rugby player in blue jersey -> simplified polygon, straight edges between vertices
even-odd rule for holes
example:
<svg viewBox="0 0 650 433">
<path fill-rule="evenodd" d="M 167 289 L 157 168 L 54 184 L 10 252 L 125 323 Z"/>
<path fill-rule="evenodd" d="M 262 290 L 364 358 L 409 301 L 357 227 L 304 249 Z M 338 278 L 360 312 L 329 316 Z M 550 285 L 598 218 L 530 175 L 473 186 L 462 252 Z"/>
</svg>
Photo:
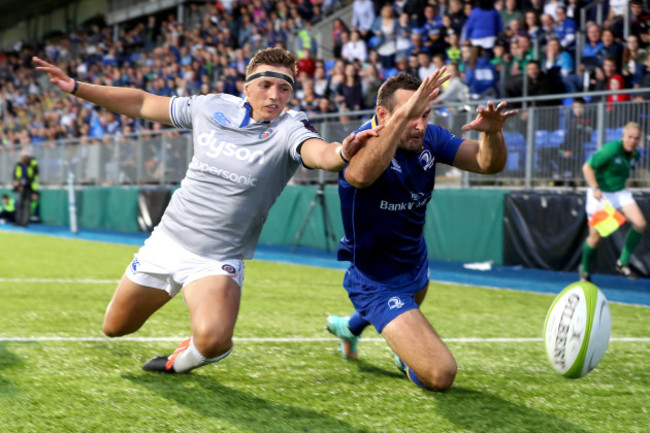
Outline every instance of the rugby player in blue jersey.
<svg viewBox="0 0 650 433">
<path fill-rule="evenodd" d="M 368 138 L 382 134 L 385 140 L 394 141 L 400 132 L 397 125 L 363 131 L 345 138 L 342 143 L 326 143 L 310 124 L 305 114 L 285 108 L 293 93 L 297 59 L 292 53 L 280 48 L 269 48 L 258 52 L 251 60 L 246 70 L 245 99 L 223 94 L 214 94 L 185 97 L 162 97 L 138 89 L 97 85 L 76 81 L 59 68 L 39 58 L 32 58 L 38 70 L 49 73 L 50 82 L 62 90 L 114 112 L 191 130 L 193 135 L 194 153 L 180 188 L 174 193 L 160 223 L 127 267 L 107 309 L 102 330 L 107 336 L 116 337 L 135 332 L 158 310 L 182 289 L 185 302 L 189 308 L 192 336 L 183 341 L 171 355 L 154 357 L 143 366 L 144 370 L 168 373 L 183 373 L 226 357 L 232 350 L 232 337 L 238 313 L 244 276 L 244 260 L 252 258 L 264 222 L 272 205 L 300 164 L 310 167 L 339 172 Z M 427 98 L 434 97 L 442 80 L 435 73 L 423 86 Z M 170 322 L 167 332 L 174 332 L 176 325 Z M 406 118 L 420 115 L 414 112 L 405 112 Z"/>
<path fill-rule="evenodd" d="M 496 108 L 493 102 L 488 102 L 487 107 L 479 107 L 477 118 L 462 127 L 464 131 L 481 131 L 479 141 L 459 138 L 439 126 L 427 124 L 430 114 L 429 99 L 419 98 L 419 116 L 409 119 L 402 108 L 412 105 L 421 85 L 420 80 L 408 74 L 400 73 L 388 79 L 379 90 L 375 115 L 358 132 L 380 125 L 397 127 L 402 133 L 397 140 L 389 142 L 381 137 L 372 137 L 351 159 L 349 164 L 339 175 L 339 191 L 345 236 L 340 243 L 337 259 L 351 262 L 342 282 L 356 311 L 349 317 L 329 316 L 327 329 L 339 338 L 344 358 L 357 359 L 357 341 L 363 329 L 370 324 L 383 336 L 396 355 L 398 365 L 414 383 L 425 388 L 442 391 L 452 386 L 457 370 L 456 360 L 419 308 L 426 295 L 429 282 L 429 272 L 426 243 L 423 235 L 426 207 L 432 196 L 435 178 L 435 164 L 440 162 L 474 173 L 493 174 L 503 170 L 508 155 L 502 132 L 503 125 L 516 111 L 503 111 L 507 103 L 501 102 Z"/>
</svg>

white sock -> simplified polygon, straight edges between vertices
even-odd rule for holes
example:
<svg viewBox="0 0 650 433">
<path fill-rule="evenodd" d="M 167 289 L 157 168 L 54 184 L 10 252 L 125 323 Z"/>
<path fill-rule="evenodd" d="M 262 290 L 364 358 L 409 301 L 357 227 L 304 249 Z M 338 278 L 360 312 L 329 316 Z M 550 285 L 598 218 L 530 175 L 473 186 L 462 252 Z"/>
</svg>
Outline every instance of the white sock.
<svg viewBox="0 0 650 433">
<path fill-rule="evenodd" d="M 178 373 L 184 373 L 201 366 L 216 362 L 224 358 L 230 354 L 232 350 L 232 347 L 226 352 L 214 358 L 207 358 L 202 355 L 196 347 L 192 337 L 189 347 L 178 355 L 173 365 L 174 370 Z"/>
</svg>

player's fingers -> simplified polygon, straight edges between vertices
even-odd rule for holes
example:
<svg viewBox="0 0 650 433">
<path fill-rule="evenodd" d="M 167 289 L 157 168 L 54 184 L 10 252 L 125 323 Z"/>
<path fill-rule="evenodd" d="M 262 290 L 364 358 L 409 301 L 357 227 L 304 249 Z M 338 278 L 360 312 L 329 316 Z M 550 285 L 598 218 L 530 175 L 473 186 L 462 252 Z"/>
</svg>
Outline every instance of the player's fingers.
<svg viewBox="0 0 650 433">
<path fill-rule="evenodd" d="M 436 85 L 438 87 L 451 78 L 451 75 L 449 74 L 446 75 L 441 77 L 437 80 Z"/>
<path fill-rule="evenodd" d="M 433 83 L 431 84 L 437 85 L 440 78 L 446 69 L 444 67 L 437 70 L 431 75 Z"/>
<path fill-rule="evenodd" d="M 435 73 L 431 75 L 426 77 L 425 78 L 422 83 L 422 87 L 424 91 L 424 93 L 428 94 L 430 90 L 428 89 L 432 88 L 435 82 Z"/>
<path fill-rule="evenodd" d="M 476 120 L 462 126 L 462 130 L 465 131 L 469 131 L 474 129 L 474 125 L 476 124 Z"/>
<path fill-rule="evenodd" d="M 373 136 L 379 136 L 378 131 L 382 128 L 376 127 L 371 129 L 370 129 L 359 132 L 356 136 L 357 140 L 361 139 L 365 139 L 370 137 Z"/>
<path fill-rule="evenodd" d="M 438 87 L 437 87 L 430 93 L 429 98 L 429 100 L 432 100 L 436 98 L 440 92 L 440 88 Z"/>
<path fill-rule="evenodd" d="M 507 106 L 507 102 L 505 101 L 503 101 L 499 103 L 496 108 L 498 110 L 496 111 L 501 111 Z"/>
<path fill-rule="evenodd" d="M 47 65 L 48 63 L 36 56 L 33 56 L 32 58 L 32 62 L 41 65 Z"/>
<path fill-rule="evenodd" d="M 51 67 L 47 66 L 41 66 L 34 68 L 39 71 L 48 73 L 50 76 L 51 77 L 58 76 L 59 74 L 57 70 Z"/>
<path fill-rule="evenodd" d="M 355 133 L 351 133 L 343 139 L 342 145 L 344 145 L 344 146 L 348 144 L 354 139 L 355 135 Z"/>
</svg>

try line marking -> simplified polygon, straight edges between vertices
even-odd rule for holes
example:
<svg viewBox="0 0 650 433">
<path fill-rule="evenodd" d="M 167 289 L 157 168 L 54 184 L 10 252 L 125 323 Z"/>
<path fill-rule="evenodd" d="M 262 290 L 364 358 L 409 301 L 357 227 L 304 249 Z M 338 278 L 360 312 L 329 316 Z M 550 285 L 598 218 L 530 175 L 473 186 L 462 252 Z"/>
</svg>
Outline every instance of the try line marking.
<svg viewBox="0 0 650 433">
<path fill-rule="evenodd" d="M 0 342 L 177 342 L 187 337 L 121 337 L 117 338 L 97 337 L 59 337 L 55 336 L 49 337 L 4 337 L 0 336 Z M 335 341 L 339 340 L 335 338 L 317 337 L 313 338 L 301 337 L 290 337 L 248 338 L 244 337 L 240 338 L 234 337 L 233 341 L 244 342 L 294 343 L 317 342 L 326 342 Z M 541 338 L 444 338 L 444 342 L 471 343 L 511 343 L 540 342 L 544 340 Z M 622 342 L 650 342 L 650 337 L 614 337 L 609 341 Z M 384 342 L 384 338 L 363 338 L 363 342 Z"/>
</svg>

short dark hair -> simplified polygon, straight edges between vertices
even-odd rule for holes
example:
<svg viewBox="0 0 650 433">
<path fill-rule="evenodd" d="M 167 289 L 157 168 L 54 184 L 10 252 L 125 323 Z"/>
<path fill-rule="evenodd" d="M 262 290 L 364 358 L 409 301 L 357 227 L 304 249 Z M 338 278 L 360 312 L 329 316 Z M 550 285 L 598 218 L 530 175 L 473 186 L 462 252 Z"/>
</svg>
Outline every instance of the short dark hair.
<svg viewBox="0 0 650 433">
<path fill-rule="evenodd" d="M 295 79 L 297 72 L 297 57 L 291 52 L 283 48 L 275 47 L 260 50 L 250 61 L 250 62 L 246 68 L 246 76 L 251 75 L 259 66 L 266 65 L 284 67 L 289 68 L 293 73 L 293 78 Z"/>
<path fill-rule="evenodd" d="M 384 82 L 379 89 L 377 97 L 377 105 L 385 108 L 389 113 L 393 113 L 396 103 L 394 97 L 393 97 L 396 91 L 401 89 L 406 90 L 416 91 L 419 87 L 422 81 L 417 77 L 408 73 L 402 72 L 394 75 Z"/>
</svg>

